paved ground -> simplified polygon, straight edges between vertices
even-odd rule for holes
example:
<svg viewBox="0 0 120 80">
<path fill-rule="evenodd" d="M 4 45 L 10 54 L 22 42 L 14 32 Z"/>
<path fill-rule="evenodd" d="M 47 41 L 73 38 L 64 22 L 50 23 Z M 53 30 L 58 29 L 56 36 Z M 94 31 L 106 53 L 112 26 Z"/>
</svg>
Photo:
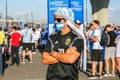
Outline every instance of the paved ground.
<svg viewBox="0 0 120 80">
<path fill-rule="evenodd" d="M 45 76 L 47 68 L 47 65 L 43 65 L 41 62 L 41 54 L 39 53 L 35 53 L 37 54 L 33 54 L 33 59 L 34 63 L 30 64 L 28 60 L 26 60 L 26 64 L 20 64 L 20 65 L 18 68 L 16 65 L 12 66 L 9 66 L 10 62 L 11 61 L 7 61 L 4 66 L 5 66 L 4 74 L 3 76 L 3 80 L 45 80 Z M 88 80 L 88 76 L 91 72 L 90 73 L 91 69 L 88 68 L 88 69 L 87 73 L 80 72 L 79 76 L 79 80 Z M 119 80 L 117 74 L 116 77 L 113 78 L 113 77 L 106 78 L 104 77 L 100 80 Z M 99 80 L 99 78 L 95 79 L 98 80 Z"/>
</svg>

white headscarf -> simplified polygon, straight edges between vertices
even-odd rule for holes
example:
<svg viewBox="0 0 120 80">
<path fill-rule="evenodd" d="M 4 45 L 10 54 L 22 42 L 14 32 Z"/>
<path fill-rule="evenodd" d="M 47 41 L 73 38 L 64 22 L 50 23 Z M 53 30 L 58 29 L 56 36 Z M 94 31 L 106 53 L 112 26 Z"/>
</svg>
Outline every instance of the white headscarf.
<svg viewBox="0 0 120 80">
<path fill-rule="evenodd" d="M 79 37 L 83 37 L 82 38 L 84 41 L 84 49 L 82 53 L 80 54 L 82 54 L 80 59 L 80 63 L 79 66 L 81 70 L 86 72 L 86 64 L 87 66 L 86 61 L 86 39 L 83 33 L 84 32 L 79 31 L 79 29 L 75 26 L 73 20 L 74 22 L 74 15 L 73 11 L 69 8 L 60 8 L 54 12 L 54 16 L 58 15 L 59 16 L 63 17 L 66 21 L 67 19 L 67 24 L 69 25 L 71 29 L 78 33 Z"/>
<path fill-rule="evenodd" d="M 71 29 L 78 33 L 79 37 L 83 37 L 82 38 L 84 41 L 84 49 L 82 53 L 81 52 L 80 64 L 79 63 L 80 70 L 84 71 L 85 72 L 86 72 L 87 64 L 86 60 L 87 62 L 86 57 L 86 39 L 83 33 L 84 32 L 79 31 L 79 30 L 74 24 L 74 23 L 67 20 L 67 23 Z"/>
</svg>

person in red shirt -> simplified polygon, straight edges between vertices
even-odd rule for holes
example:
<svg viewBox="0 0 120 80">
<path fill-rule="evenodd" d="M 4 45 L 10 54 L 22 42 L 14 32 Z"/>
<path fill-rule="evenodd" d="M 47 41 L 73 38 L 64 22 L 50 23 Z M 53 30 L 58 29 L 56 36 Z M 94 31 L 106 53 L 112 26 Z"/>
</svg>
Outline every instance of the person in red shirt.
<svg viewBox="0 0 120 80">
<path fill-rule="evenodd" d="M 10 65 L 12 66 L 16 63 L 17 66 L 19 66 L 19 54 L 18 53 L 21 39 L 21 34 L 16 31 L 17 29 L 18 28 L 14 26 L 14 28 L 13 26 L 11 30 L 12 32 L 11 36 L 10 34 L 11 47 L 11 56 L 12 54 L 11 64 Z"/>
</svg>

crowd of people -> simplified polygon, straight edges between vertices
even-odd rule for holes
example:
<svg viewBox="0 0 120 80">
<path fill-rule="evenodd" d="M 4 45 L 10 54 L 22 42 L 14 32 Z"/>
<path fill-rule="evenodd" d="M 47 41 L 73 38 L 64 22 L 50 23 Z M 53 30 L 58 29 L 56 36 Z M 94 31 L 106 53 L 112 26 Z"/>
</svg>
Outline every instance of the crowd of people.
<svg viewBox="0 0 120 80">
<path fill-rule="evenodd" d="M 90 25 L 88 28 L 87 26 L 84 30 L 82 23 L 78 20 L 77 19 L 74 23 L 74 17 L 72 11 L 68 8 L 69 9 L 63 8 L 59 8 L 54 14 L 54 20 L 55 28 L 57 29 L 55 34 L 53 34 L 49 37 L 42 56 L 43 59 L 42 60 L 44 64 L 49 64 L 46 77 L 47 80 L 78 80 L 78 70 L 82 68 L 77 67 L 79 66 L 78 65 L 81 67 L 81 66 L 82 65 L 78 63 L 82 61 L 81 60 L 86 57 L 85 55 L 89 54 L 90 52 L 90 55 L 92 63 L 91 74 L 88 79 L 98 79 L 96 78 L 102 79 L 104 75 L 104 77 L 115 77 L 115 73 L 116 75 L 117 73 L 120 78 L 120 61 L 119 44 L 120 34 L 119 29 L 111 24 L 108 24 L 102 27 L 100 26 L 100 22 L 97 20 L 93 20 Z M 87 50 L 88 53 L 86 54 L 84 50 Z M 97 70 L 97 65 L 99 65 L 98 69 Z M 86 47 L 86 48 L 84 47 L 85 45 Z M 86 67 L 84 66 L 82 66 L 82 67 Z M 86 42 L 85 44 L 83 43 Z M 110 64 L 111 61 L 111 66 Z M 83 70 L 86 71 L 88 70 Z M 74 38 L 73 36 L 74 34 Z"/>
<path fill-rule="evenodd" d="M 86 38 L 88 42 L 87 45 L 88 51 L 90 52 L 92 63 L 92 74 L 90 78 L 88 79 L 96 79 L 96 62 L 100 63 L 99 64 L 99 70 L 98 75 L 101 79 L 102 77 L 102 72 L 105 72 L 104 76 L 107 77 L 111 77 L 109 76 L 115 77 L 116 69 L 118 70 L 118 75 L 120 72 L 120 61 L 118 60 L 120 56 L 119 55 L 119 49 L 118 51 L 119 45 L 118 47 L 119 43 L 119 35 L 120 37 L 119 27 L 118 29 L 114 26 L 112 24 L 108 24 L 102 29 L 99 28 L 99 22 L 98 20 L 94 20 L 90 25 L 90 27 L 85 29 L 90 29 L 88 30 L 87 30 L 86 34 Z M 100 42 L 101 38 L 103 37 L 102 35 L 104 32 L 104 37 L 105 37 L 107 38 L 102 38 L 105 40 L 101 42 L 107 41 L 106 42 L 105 45 L 102 45 Z M 111 66 L 111 70 L 110 68 Z"/>
<path fill-rule="evenodd" d="M 25 57 L 27 52 L 29 55 L 29 62 L 34 64 L 32 56 L 36 53 L 36 47 L 42 54 L 42 60 L 43 64 L 47 64 L 49 65 L 47 70 L 46 79 L 47 80 L 78 80 L 78 76 L 79 70 L 84 69 L 83 71 L 87 71 L 86 59 L 84 59 L 88 57 L 85 55 L 90 54 L 91 59 L 92 63 L 91 74 L 89 78 L 89 79 L 93 79 L 105 77 L 111 77 L 109 76 L 115 77 L 116 72 L 120 78 L 120 51 L 119 53 L 120 47 L 120 29 L 110 24 L 105 25 L 105 27 L 100 27 L 100 22 L 97 20 L 93 20 L 89 26 L 85 28 L 84 27 L 82 23 L 78 20 L 74 21 L 74 14 L 70 8 L 59 8 L 54 14 L 54 27 L 56 32 L 49 36 L 48 35 L 48 31 L 43 27 L 39 29 L 37 28 L 31 28 L 26 24 L 25 24 L 23 29 L 19 29 L 18 27 L 14 26 L 9 30 L 8 29 L 4 29 L 4 31 L 0 26 L 0 74 L 2 78 L 2 62 L 5 61 L 9 60 L 11 57 L 11 62 L 10 66 L 14 66 L 16 63 L 16 66 L 20 66 L 20 63 L 25 65 L 26 61 Z M 97 64 L 99 65 L 98 69 L 98 73 L 96 75 L 97 69 Z M 102 34 L 104 34 L 104 38 L 102 42 L 101 41 L 103 37 Z M 102 43 L 105 41 L 107 43 Z M 111 64 L 110 66 L 110 62 L 111 60 Z M 103 76 L 103 72 L 105 72 L 104 74 Z M 21 53 L 23 54 L 18 54 Z M 86 53 L 87 50 L 87 54 Z"/>
<path fill-rule="evenodd" d="M 0 74 L 2 78 L 3 70 L 3 62 L 10 60 L 11 60 L 11 62 L 10 66 L 15 66 L 13 65 L 17 64 L 15 65 L 19 67 L 21 62 L 21 64 L 25 64 L 26 62 L 26 53 L 29 54 L 29 58 L 28 59 L 30 63 L 33 63 L 32 56 L 32 54 L 35 54 L 36 52 L 37 47 L 41 52 L 41 49 L 44 49 L 45 43 L 46 45 L 47 35 L 48 35 L 47 31 L 44 27 L 40 28 L 31 28 L 26 24 L 25 24 L 23 29 L 21 29 L 17 26 L 10 27 L 8 28 L 4 28 L 0 27 Z M 44 35 L 45 37 L 43 40 Z"/>
</svg>

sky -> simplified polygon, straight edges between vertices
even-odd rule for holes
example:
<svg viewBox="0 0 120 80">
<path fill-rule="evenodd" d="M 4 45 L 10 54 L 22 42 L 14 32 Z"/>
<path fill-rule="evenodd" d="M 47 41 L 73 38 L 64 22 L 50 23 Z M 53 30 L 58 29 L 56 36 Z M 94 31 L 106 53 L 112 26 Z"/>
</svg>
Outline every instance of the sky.
<svg viewBox="0 0 120 80">
<path fill-rule="evenodd" d="M 108 19 L 109 23 L 114 23 L 112 24 L 120 25 L 120 5 L 119 7 L 120 3 L 120 0 L 110 0 L 108 8 Z M 90 2 L 91 1 L 87 0 L 88 2 L 87 5 L 88 3 L 88 8 L 87 12 L 88 18 L 87 18 L 90 23 L 92 19 L 90 18 L 92 17 L 90 13 L 92 13 L 91 10 L 92 12 Z M 86 1 L 86 0 L 85 0 L 85 1 Z"/>
<path fill-rule="evenodd" d="M 18 19 L 20 19 L 18 18 L 26 19 L 27 16 L 27 19 L 31 19 L 32 16 L 31 13 L 33 14 L 33 18 L 37 20 L 42 20 L 46 19 L 47 15 L 47 0 L 7 0 L 8 6 L 8 16 Z M 6 0 L 0 0 L 0 13 L 2 13 L 2 16 L 5 17 L 5 10 L 6 12 L 5 8 L 6 4 L 5 5 L 6 1 L 5 3 Z"/>
<path fill-rule="evenodd" d="M 120 25 L 120 0 L 111 0 L 109 6 L 109 21 Z"/>
<path fill-rule="evenodd" d="M 24 21 L 27 17 L 27 19 L 31 19 L 33 15 L 33 19 L 36 20 L 40 20 L 44 21 L 42 20 L 47 20 L 47 0 L 7 0 L 8 2 L 8 16 L 9 16 L 16 19 L 24 19 Z M 120 0 L 110 0 L 109 7 L 109 15 L 108 13 L 109 17 L 109 22 L 117 24 L 120 24 L 120 5 L 119 7 L 120 3 Z M 4 19 L 5 15 L 5 5 L 6 1 L 5 3 L 6 0 L 0 0 L 0 13 L 2 13 L 2 16 Z M 91 1 L 87 0 L 88 1 L 87 5 L 88 3 L 88 12 L 87 10 L 88 18 L 88 22 L 91 22 L 91 13 L 90 15 L 91 11 L 91 7 L 90 2 Z"/>
</svg>

